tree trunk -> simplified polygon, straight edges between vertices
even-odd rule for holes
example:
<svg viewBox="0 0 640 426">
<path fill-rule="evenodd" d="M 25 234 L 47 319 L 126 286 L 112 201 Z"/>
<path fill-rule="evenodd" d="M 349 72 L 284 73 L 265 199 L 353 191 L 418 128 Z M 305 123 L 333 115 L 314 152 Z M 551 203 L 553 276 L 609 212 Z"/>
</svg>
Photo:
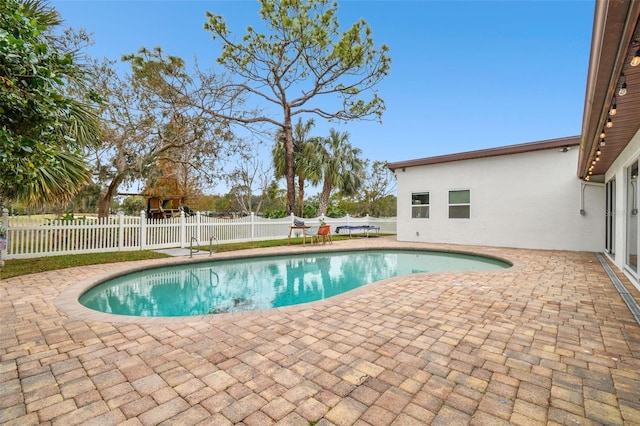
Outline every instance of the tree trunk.
<svg viewBox="0 0 640 426">
<path fill-rule="evenodd" d="M 290 215 L 295 212 L 295 186 L 294 161 L 293 136 L 291 118 L 291 113 L 289 105 L 286 105 L 284 111 L 284 123 L 285 145 L 286 171 L 287 200 L 286 205 L 287 215 Z"/>
<path fill-rule="evenodd" d="M 304 209 L 303 210 L 304 200 L 304 179 L 300 177 L 298 179 L 298 214 L 299 217 L 303 217 Z"/>
<path fill-rule="evenodd" d="M 105 218 L 109 217 L 110 209 L 110 204 L 113 199 L 122 180 L 119 176 L 113 179 L 105 193 L 100 195 L 98 205 L 98 218 Z"/>
<path fill-rule="evenodd" d="M 329 200 L 332 189 L 332 185 L 325 179 L 320 197 L 317 215 L 318 217 L 325 216 L 327 211 L 328 207 Z"/>
</svg>

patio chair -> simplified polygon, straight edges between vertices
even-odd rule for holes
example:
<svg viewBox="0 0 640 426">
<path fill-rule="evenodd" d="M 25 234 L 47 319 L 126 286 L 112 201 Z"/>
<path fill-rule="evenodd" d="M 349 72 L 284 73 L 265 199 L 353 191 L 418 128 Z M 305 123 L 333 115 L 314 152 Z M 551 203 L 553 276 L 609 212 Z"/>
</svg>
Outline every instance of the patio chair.
<svg viewBox="0 0 640 426">
<path fill-rule="evenodd" d="M 319 230 L 319 227 L 317 226 L 310 226 L 306 231 L 306 235 L 310 237 L 311 237 L 312 241 L 313 242 Z"/>
<path fill-rule="evenodd" d="M 311 234 L 312 236 L 312 243 L 317 241 L 318 243 L 320 242 L 320 238 L 322 237 L 322 241 L 324 245 L 328 240 L 331 245 L 332 243 L 332 239 L 331 235 L 330 226 L 328 225 L 323 225 L 318 228 L 318 229 L 316 233 Z"/>
</svg>

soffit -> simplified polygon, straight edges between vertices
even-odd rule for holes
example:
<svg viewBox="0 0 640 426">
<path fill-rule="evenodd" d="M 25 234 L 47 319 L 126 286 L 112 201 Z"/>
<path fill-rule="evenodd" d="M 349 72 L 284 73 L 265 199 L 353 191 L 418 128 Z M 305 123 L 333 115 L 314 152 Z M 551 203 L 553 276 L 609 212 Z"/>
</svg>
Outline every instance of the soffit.
<svg viewBox="0 0 640 426">
<path fill-rule="evenodd" d="M 640 66 L 631 67 L 629 63 L 631 58 L 640 45 L 632 43 L 640 38 L 640 28 L 638 18 L 640 11 L 640 2 L 618 1 L 610 1 L 599 5 L 606 5 L 606 16 L 603 20 L 602 37 L 599 44 L 592 46 L 589 74 L 593 76 L 593 84 L 588 88 L 586 96 L 581 150 L 578 167 L 578 174 L 581 179 L 589 176 L 589 169 L 596 157 L 596 151 L 600 148 L 599 160 L 593 165 L 592 176 L 604 175 L 640 128 Z M 627 94 L 621 97 L 617 94 L 620 84 L 626 80 Z M 610 117 L 609 111 L 614 101 L 617 107 L 617 113 Z M 606 135 L 604 146 L 600 146 L 600 137 L 603 130 Z M 613 127 L 607 128 L 605 124 L 609 116 L 613 123 Z M 594 39 L 597 32 L 594 26 Z M 595 38 L 594 43 L 599 43 Z"/>
</svg>

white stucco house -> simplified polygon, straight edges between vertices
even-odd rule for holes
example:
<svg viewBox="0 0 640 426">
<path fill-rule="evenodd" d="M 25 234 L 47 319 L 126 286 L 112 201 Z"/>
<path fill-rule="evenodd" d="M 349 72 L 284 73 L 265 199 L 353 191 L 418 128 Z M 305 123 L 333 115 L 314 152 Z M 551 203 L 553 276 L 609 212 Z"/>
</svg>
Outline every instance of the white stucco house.
<svg viewBox="0 0 640 426">
<path fill-rule="evenodd" d="M 637 258 L 640 245 L 640 228 L 638 172 L 640 157 L 640 1 L 616 0 L 599 0 L 596 2 L 581 135 L 455 154 L 389 163 L 397 178 L 398 197 L 397 216 L 397 238 L 402 241 L 419 241 L 458 244 L 602 252 L 637 285 L 639 281 Z"/>
<path fill-rule="evenodd" d="M 604 243 L 604 185 L 581 181 L 576 175 L 575 168 L 578 157 L 579 137 L 559 139 L 408 161 L 390 165 L 397 177 L 398 198 L 397 215 L 397 236 L 398 240 L 529 248 L 598 251 Z"/>
</svg>

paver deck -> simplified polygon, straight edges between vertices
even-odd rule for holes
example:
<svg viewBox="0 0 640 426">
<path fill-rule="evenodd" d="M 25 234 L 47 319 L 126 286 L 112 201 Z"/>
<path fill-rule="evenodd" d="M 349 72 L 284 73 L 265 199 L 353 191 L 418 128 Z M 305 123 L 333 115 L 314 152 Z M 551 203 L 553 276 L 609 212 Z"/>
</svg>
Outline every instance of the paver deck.
<svg viewBox="0 0 640 426">
<path fill-rule="evenodd" d="M 74 268 L 0 280 L 0 420 L 1 424 L 104 425 L 208 424 L 221 425 L 465 425 L 635 425 L 640 424 L 640 328 L 594 253 L 399 243 L 387 237 L 333 242 L 324 246 L 307 245 L 304 250 L 336 250 L 365 247 L 417 247 L 468 251 L 496 256 L 511 261 L 514 267 L 499 271 L 418 274 L 385 280 L 330 299 L 297 306 L 245 313 L 181 318 L 137 318 L 110 316 L 78 308 L 75 299 L 81 290 L 107 275 L 128 269 L 188 260 L 188 257 Z M 302 250 L 301 245 L 255 250 L 249 253 L 283 253 Z M 639 300 L 637 290 L 626 281 L 626 288 Z M 219 252 L 215 258 L 239 255 Z"/>
</svg>

